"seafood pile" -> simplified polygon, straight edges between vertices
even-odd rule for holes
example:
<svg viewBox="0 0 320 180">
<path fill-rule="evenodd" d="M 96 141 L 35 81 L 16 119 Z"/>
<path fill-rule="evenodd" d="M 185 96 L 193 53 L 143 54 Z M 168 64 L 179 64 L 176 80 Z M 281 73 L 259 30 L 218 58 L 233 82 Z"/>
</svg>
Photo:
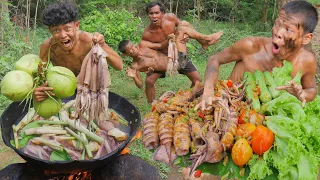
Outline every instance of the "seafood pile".
<svg viewBox="0 0 320 180">
<path fill-rule="evenodd" d="M 71 100 L 64 105 L 57 116 L 53 116 L 47 119 L 42 118 L 37 114 L 35 109 L 31 108 L 28 112 L 18 124 L 13 126 L 14 140 L 11 141 L 11 144 L 25 153 L 29 155 L 43 160 L 58 161 L 84 160 L 91 159 L 96 159 L 104 156 L 110 153 L 119 147 L 123 141 L 127 139 L 127 134 L 119 129 L 125 128 L 123 126 L 128 125 L 124 119 L 114 111 L 111 108 L 108 115 L 109 119 L 105 119 L 103 126 L 98 126 L 95 121 L 90 121 L 87 114 L 76 117 L 74 107 L 75 100 Z"/>
<path fill-rule="evenodd" d="M 146 148 L 151 149 L 155 149 L 153 159 L 167 163 L 172 163 L 177 156 L 182 156 L 191 153 L 190 159 L 192 160 L 191 173 L 202 163 L 205 162 L 213 163 L 221 161 L 225 156 L 228 149 L 233 145 L 236 134 L 238 121 L 238 116 L 241 110 L 246 108 L 247 104 L 243 100 L 244 95 L 243 82 L 237 84 L 227 80 L 220 80 L 216 83 L 214 92 L 217 99 L 210 107 L 203 111 L 199 110 L 195 110 L 195 106 L 199 103 L 201 96 L 197 98 L 204 88 L 201 83 L 197 84 L 193 89 L 177 91 L 177 93 L 171 92 L 164 93 L 157 101 L 153 103 L 152 111 L 147 114 L 143 121 L 143 143 Z"/>
</svg>

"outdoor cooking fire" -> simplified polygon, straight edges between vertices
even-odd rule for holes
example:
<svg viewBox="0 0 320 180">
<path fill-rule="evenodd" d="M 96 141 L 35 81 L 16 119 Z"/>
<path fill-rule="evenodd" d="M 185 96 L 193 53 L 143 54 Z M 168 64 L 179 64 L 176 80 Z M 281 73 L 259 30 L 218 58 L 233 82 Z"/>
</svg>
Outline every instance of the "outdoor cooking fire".
<svg viewBox="0 0 320 180">
<path fill-rule="evenodd" d="M 44 173 L 46 176 L 50 177 L 49 180 L 91 180 L 92 178 L 92 171 L 88 171 L 73 173 L 65 175 L 67 174 L 65 174 L 55 173 L 57 172 L 45 170 Z"/>
</svg>

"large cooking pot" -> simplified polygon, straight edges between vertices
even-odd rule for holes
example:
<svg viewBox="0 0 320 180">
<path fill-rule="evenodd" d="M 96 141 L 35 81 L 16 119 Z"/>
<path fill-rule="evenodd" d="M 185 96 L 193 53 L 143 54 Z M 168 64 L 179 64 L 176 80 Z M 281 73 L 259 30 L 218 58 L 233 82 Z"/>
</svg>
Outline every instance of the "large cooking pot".
<svg viewBox="0 0 320 180">
<path fill-rule="evenodd" d="M 129 127 L 129 134 L 128 139 L 121 144 L 116 150 L 109 154 L 105 156 L 98 159 L 69 161 L 53 162 L 36 158 L 28 155 L 12 146 L 9 141 L 13 138 L 13 134 L 12 125 L 17 123 L 24 117 L 27 112 L 27 107 L 24 111 L 24 104 L 20 104 L 20 102 L 15 102 L 9 105 L 6 109 L 1 116 L 1 125 L 2 137 L 4 142 L 7 146 L 11 148 L 35 168 L 39 169 L 48 170 L 53 173 L 74 173 L 78 172 L 89 171 L 103 166 L 107 164 L 112 162 L 120 153 L 133 137 L 137 131 L 140 125 L 141 120 L 140 113 L 136 107 L 132 105 L 129 101 L 122 97 L 114 93 L 109 92 L 109 108 L 114 110 L 128 121 Z"/>
</svg>

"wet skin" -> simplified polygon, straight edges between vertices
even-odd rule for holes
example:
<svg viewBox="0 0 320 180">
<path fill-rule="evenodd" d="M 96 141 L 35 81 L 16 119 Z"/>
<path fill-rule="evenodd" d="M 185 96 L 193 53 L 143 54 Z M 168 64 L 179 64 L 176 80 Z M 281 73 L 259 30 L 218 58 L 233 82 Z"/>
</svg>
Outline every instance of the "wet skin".
<svg viewBox="0 0 320 180">
<path fill-rule="evenodd" d="M 148 14 L 148 17 L 150 21 L 150 24 L 146 27 L 142 36 L 142 40 L 151 42 L 156 43 L 162 43 L 166 41 L 167 41 L 168 34 L 169 35 L 175 32 L 175 28 L 179 25 L 179 20 L 174 14 L 170 13 L 164 13 L 160 11 L 160 7 L 158 5 L 151 8 Z M 162 48 L 157 49 L 166 54 L 167 52 L 167 47 L 162 47 Z M 154 50 L 155 48 L 150 47 Z"/>
<path fill-rule="evenodd" d="M 149 48 L 145 46 L 141 43 L 137 46 L 130 42 L 126 47 L 126 51 L 125 55 L 132 57 L 134 62 L 132 63 L 131 67 L 137 70 L 138 71 L 143 72 L 148 71 L 149 66 L 150 67 L 152 68 L 156 71 L 166 71 L 167 67 L 168 57 L 164 54 L 158 51 Z"/>
<path fill-rule="evenodd" d="M 81 66 L 82 62 L 86 55 L 90 52 L 91 48 L 94 43 L 98 43 L 108 54 L 107 61 L 111 66 L 117 70 L 122 70 L 123 64 L 121 57 L 112 49 L 105 43 L 103 35 L 96 33 L 93 34 L 79 30 L 79 21 L 76 22 L 72 22 L 65 24 L 48 28 L 52 36 L 52 37 L 44 41 L 40 47 L 40 57 L 43 62 L 48 62 L 48 58 L 49 50 L 50 48 L 50 60 L 54 66 L 61 66 L 65 67 L 69 69 L 77 76 L 81 70 Z M 47 83 L 40 87 L 35 89 L 34 95 L 36 100 L 39 101 L 45 100 L 48 97 L 44 91 L 51 91 L 53 88 L 47 87 Z"/>
<path fill-rule="evenodd" d="M 150 9 L 148 15 L 150 22 L 150 24 L 146 27 L 142 36 L 142 42 L 148 43 L 148 47 L 152 49 L 160 51 L 165 54 L 167 54 L 168 46 L 168 41 L 167 39 L 168 35 L 175 33 L 176 28 L 180 22 L 178 18 L 174 14 L 170 13 L 164 13 L 160 11 L 160 7 L 157 5 Z M 153 73 L 146 77 L 146 87 L 145 91 L 149 104 L 153 101 L 155 97 L 155 89 L 154 85 L 157 79 L 163 75 L 159 73 Z M 197 81 L 201 81 L 200 75 L 198 71 L 195 71 L 186 73 L 185 74 L 192 82 L 191 86 L 193 87 Z M 166 66 L 168 62 L 162 62 Z"/>
<path fill-rule="evenodd" d="M 203 109 L 215 100 L 213 89 L 213 87 L 218 77 L 219 65 L 233 62 L 237 62 L 231 74 L 230 79 L 236 81 L 240 80 L 242 74 L 246 71 L 254 72 L 254 70 L 271 71 L 273 67 L 278 67 L 282 66 L 282 60 L 286 60 L 291 62 L 293 66 L 292 77 L 294 77 L 298 71 L 301 71 L 302 75 L 301 83 L 307 102 L 313 100 L 316 94 L 316 83 L 315 79 L 316 65 L 315 55 L 311 52 L 304 49 L 303 46 L 309 43 L 312 38 L 312 33 L 304 32 L 302 24 L 303 20 L 299 15 L 294 15 L 286 14 L 282 9 L 272 29 L 272 38 L 258 37 L 250 37 L 244 38 L 236 42 L 231 46 L 216 54 L 210 57 L 207 64 L 205 79 L 205 87 L 202 100 L 197 107 Z M 296 91 L 287 91 L 298 97 L 300 94 Z"/>
</svg>

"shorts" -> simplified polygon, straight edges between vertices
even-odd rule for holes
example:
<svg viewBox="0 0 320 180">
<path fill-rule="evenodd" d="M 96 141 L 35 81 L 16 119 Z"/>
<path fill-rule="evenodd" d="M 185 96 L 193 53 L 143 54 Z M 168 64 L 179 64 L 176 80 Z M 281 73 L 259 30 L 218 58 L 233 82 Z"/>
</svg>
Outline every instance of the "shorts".
<svg viewBox="0 0 320 180">
<path fill-rule="evenodd" d="M 198 70 L 197 69 L 192 62 L 193 61 L 188 61 L 188 63 L 186 65 L 183 69 L 180 69 L 178 70 L 179 74 L 185 74 L 189 72 L 193 72 Z M 160 78 L 164 78 L 166 77 L 166 73 L 161 71 L 154 71 L 154 73 L 158 73 L 161 74 Z"/>
</svg>

